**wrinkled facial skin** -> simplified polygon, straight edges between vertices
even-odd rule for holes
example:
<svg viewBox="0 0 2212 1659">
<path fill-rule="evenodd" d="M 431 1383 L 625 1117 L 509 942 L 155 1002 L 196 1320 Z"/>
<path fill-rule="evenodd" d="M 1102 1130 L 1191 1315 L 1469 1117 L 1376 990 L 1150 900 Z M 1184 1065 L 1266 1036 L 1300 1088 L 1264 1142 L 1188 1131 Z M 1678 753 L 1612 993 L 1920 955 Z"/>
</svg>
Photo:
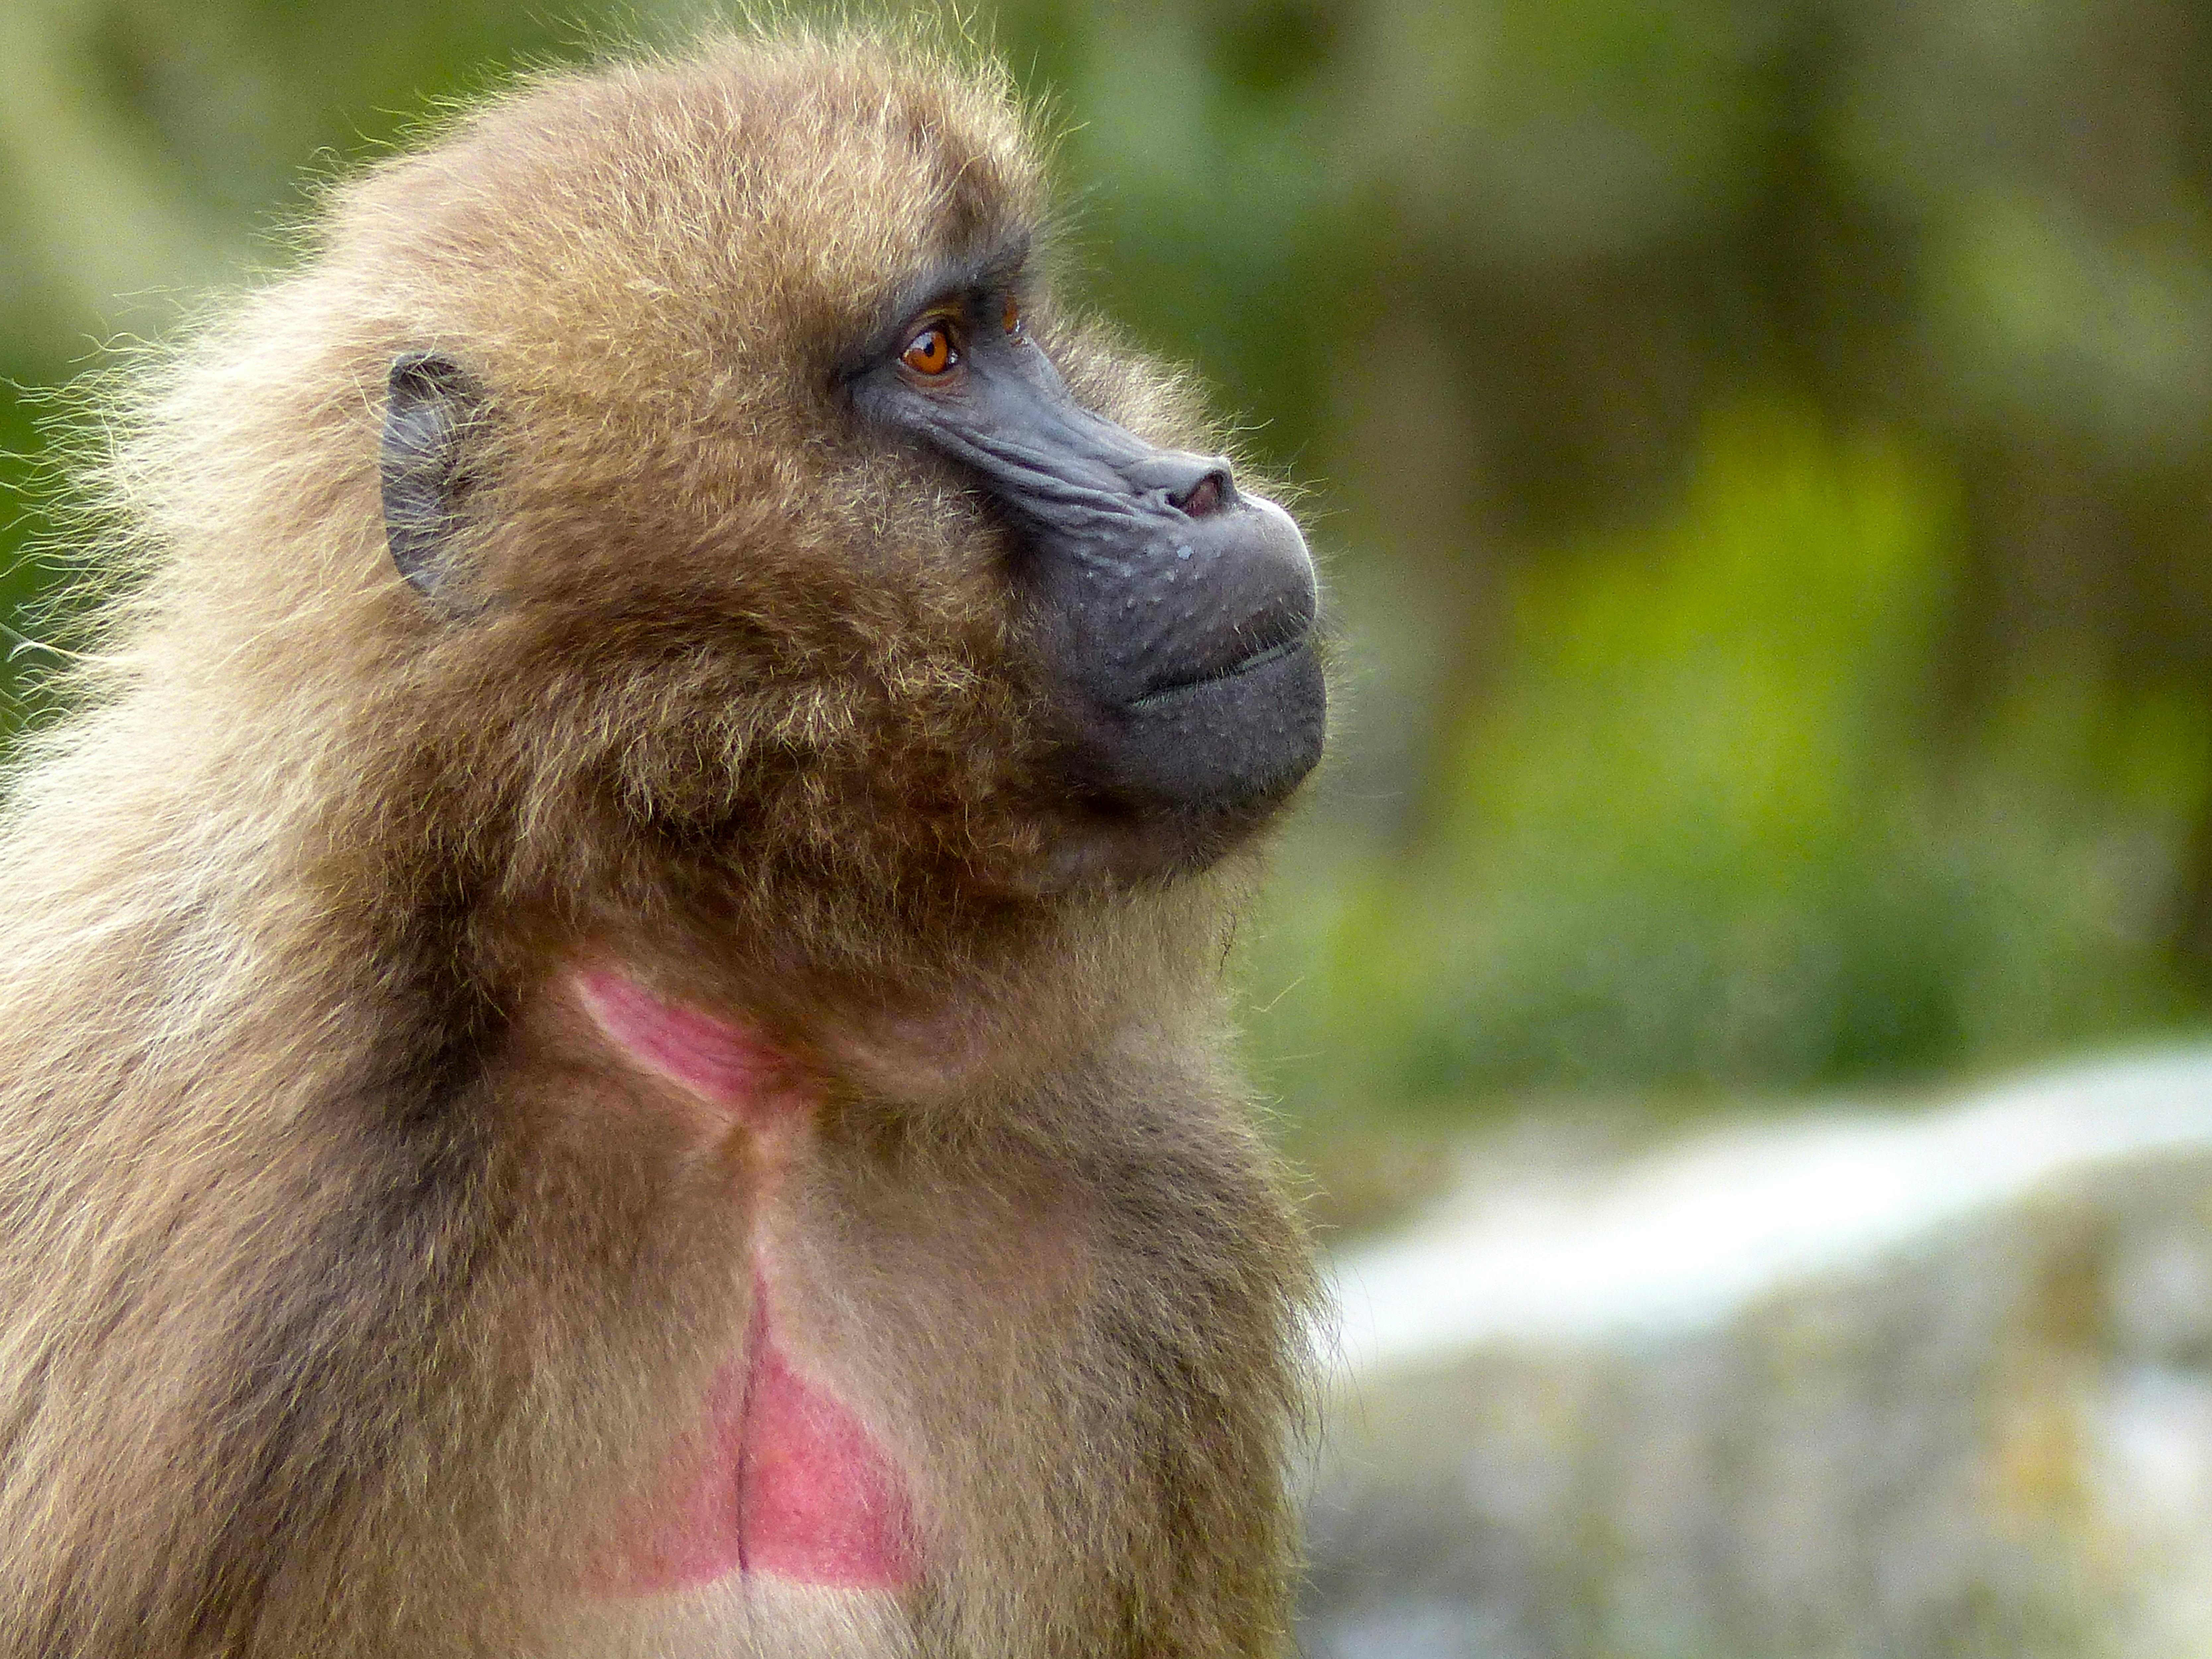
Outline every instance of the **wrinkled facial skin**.
<svg viewBox="0 0 2212 1659">
<path fill-rule="evenodd" d="M 1297 526 L 1279 506 L 1237 489 L 1226 461 L 1155 447 L 1078 403 L 1047 356 L 1021 326 L 1011 260 L 943 273 L 850 376 L 853 402 L 866 420 L 913 437 L 968 470 L 1012 532 L 1017 551 L 1011 574 L 1066 720 L 1067 782 L 1109 804 L 1190 822 L 1232 823 L 1262 811 L 1291 791 L 1317 763 L 1324 740 L 1326 690 L 1311 640 L 1317 610 L 1314 568 Z"/>
<path fill-rule="evenodd" d="M 1080 404 L 1018 317 L 1023 249 L 945 264 L 886 310 L 883 326 L 843 355 L 835 390 L 871 434 L 933 453 L 965 472 L 1010 539 L 1009 600 L 1031 642 L 1054 714 L 1056 785 L 1108 824 L 1135 825 L 1144 851 L 1120 864 L 1138 870 L 1200 866 L 1268 814 L 1314 769 L 1324 747 L 1326 692 L 1313 641 L 1317 604 L 1314 568 L 1297 526 L 1279 505 L 1239 489 L 1225 460 L 1158 447 Z M 483 396 L 468 369 L 434 352 L 408 352 L 392 363 L 380 464 L 387 542 L 400 573 L 429 599 L 464 611 L 446 562 L 468 477 L 466 447 Z"/>
</svg>

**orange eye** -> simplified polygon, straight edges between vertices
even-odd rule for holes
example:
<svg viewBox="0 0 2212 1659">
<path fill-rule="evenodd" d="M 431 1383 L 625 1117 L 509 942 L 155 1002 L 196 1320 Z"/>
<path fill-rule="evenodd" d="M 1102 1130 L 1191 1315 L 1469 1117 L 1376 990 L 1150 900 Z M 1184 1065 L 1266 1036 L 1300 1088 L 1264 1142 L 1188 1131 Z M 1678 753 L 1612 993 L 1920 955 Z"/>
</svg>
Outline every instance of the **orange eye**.
<svg viewBox="0 0 2212 1659">
<path fill-rule="evenodd" d="M 1022 315 L 1018 301 L 1010 294 L 1005 300 L 1002 319 L 1002 325 L 1005 332 L 1010 335 L 1018 334 L 1022 325 Z"/>
<path fill-rule="evenodd" d="M 931 322 L 909 341 L 902 355 L 901 362 L 917 374 L 931 377 L 940 376 L 951 369 L 958 360 L 950 328 L 943 322 Z"/>
</svg>

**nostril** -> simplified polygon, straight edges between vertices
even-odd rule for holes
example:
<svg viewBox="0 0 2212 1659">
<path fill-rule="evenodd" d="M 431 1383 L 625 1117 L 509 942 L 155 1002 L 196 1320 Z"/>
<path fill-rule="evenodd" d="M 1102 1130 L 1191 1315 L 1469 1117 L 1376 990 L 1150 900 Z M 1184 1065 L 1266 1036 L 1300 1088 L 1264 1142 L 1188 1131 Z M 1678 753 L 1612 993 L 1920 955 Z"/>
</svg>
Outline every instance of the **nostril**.
<svg viewBox="0 0 2212 1659">
<path fill-rule="evenodd" d="M 1194 519 L 1208 517 L 1223 510 L 1228 497 L 1230 481 L 1225 469 L 1216 468 L 1207 472 L 1192 488 L 1180 495 L 1170 496 L 1170 503 L 1187 516 Z"/>
</svg>

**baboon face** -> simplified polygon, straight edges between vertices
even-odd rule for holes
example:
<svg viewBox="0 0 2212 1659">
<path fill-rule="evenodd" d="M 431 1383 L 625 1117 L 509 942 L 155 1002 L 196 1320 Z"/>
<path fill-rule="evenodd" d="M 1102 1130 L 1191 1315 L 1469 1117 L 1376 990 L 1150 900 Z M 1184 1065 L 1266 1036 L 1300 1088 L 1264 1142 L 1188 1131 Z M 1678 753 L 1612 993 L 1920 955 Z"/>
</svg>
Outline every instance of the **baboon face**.
<svg viewBox="0 0 2212 1659">
<path fill-rule="evenodd" d="M 969 471 L 1013 536 L 1008 575 L 1066 726 L 1066 777 L 1126 806 L 1212 819 L 1237 817 L 1288 792 L 1318 761 L 1323 733 L 1323 686 L 1310 641 L 1316 606 L 1313 568 L 1298 528 L 1278 505 L 1238 489 L 1226 461 L 1154 445 L 1079 403 L 1021 319 L 1021 246 L 933 272 L 919 285 L 892 328 L 860 353 L 848 382 L 858 410 L 885 428 L 911 434 Z"/>
<path fill-rule="evenodd" d="M 413 164 L 447 172 L 434 222 L 412 228 L 416 261 L 489 264 L 500 326 L 441 315 L 391 357 L 380 477 L 389 550 L 439 629 L 528 636 L 525 616 L 565 617 L 601 651 L 620 643 L 625 685 L 646 661 L 690 665 L 680 701 L 662 697 L 624 767 L 633 777 L 675 747 L 684 760 L 635 792 L 709 830 L 761 836 L 760 780 L 801 775 L 815 818 L 896 781 L 961 869 L 1018 886 L 1199 866 L 1268 815 L 1318 761 L 1325 722 L 1313 568 L 1295 523 L 1188 441 L 1161 390 L 1060 316 L 1038 269 L 1041 189 L 1004 101 L 871 73 L 866 62 L 789 77 L 755 67 L 720 109 L 701 96 L 656 104 L 651 83 L 628 86 L 622 123 L 583 106 L 514 153 L 493 116 L 472 139 Z M 619 214 L 595 195 L 593 172 L 626 156 Z M 829 129 L 794 177 L 776 144 Z M 848 854 L 870 805 L 825 835 Z M 525 192 L 543 207 L 526 222 L 498 207 Z M 766 122 L 744 118 L 778 101 L 812 106 Z M 518 672 L 538 654 L 513 637 L 503 649 Z M 743 729 L 753 752 L 732 754 L 726 734 Z M 714 707 L 718 682 L 746 713 Z M 564 292 L 565 270 L 595 279 Z M 763 767 L 761 731 L 780 733 Z"/>
</svg>

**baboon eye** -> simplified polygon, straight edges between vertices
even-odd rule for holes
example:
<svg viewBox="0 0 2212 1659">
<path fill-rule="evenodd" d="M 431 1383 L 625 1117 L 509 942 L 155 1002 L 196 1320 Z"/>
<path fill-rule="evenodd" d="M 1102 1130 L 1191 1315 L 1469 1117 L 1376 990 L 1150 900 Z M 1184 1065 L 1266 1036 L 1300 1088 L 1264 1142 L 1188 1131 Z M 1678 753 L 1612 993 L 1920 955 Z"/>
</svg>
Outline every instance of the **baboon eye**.
<svg viewBox="0 0 2212 1659">
<path fill-rule="evenodd" d="M 917 374 L 933 378 L 945 374 L 958 362 L 958 356 L 949 325 L 942 321 L 933 321 L 923 327 L 908 343 L 901 356 L 901 362 Z"/>
<path fill-rule="evenodd" d="M 1005 300 L 1002 316 L 1002 325 L 1005 332 L 1011 336 L 1018 336 L 1022 328 L 1022 314 L 1018 301 L 1010 294 Z"/>
</svg>

